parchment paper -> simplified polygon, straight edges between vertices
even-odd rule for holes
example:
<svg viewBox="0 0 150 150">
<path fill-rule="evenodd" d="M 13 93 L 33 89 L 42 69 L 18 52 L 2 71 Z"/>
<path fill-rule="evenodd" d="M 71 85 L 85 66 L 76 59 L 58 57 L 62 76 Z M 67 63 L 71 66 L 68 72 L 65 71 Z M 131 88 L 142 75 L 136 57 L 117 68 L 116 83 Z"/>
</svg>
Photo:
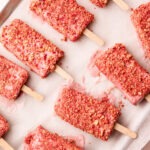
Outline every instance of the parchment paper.
<svg viewBox="0 0 150 150">
<path fill-rule="evenodd" d="M 99 139 L 94 138 L 94 137 L 75 128 L 57 117 L 53 109 L 59 90 L 63 84 L 67 84 L 65 80 L 55 73 L 50 74 L 46 79 L 42 79 L 19 61 L 0 44 L 0 54 L 5 56 L 30 71 L 30 78 L 27 85 L 45 96 L 45 100 L 42 102 L 38 102 L 31 97 L 23 93 L 15 102 L 11 102 L 1 97 L 0 100 L 0 112 L 7 118 L 11 125 L 10 131 L 8 132 L 4 138 L 17 150 L 21 150 L 24 138 L 27 134 L 27 133 L 41 124 L 49 130 L 65 136 L 73 136 L 84 135 L 85 139 L 85 150 L 92 150 L 140 150 L 150 138 L 150 121 L 149 117 L 150 111 L 150 104 L 143 100 L 138 106 L 134 106 L 124 99 L 121 93 L 116 89 L 110 92 L 115 96 L 118 101 L 123 99 L 125 106 L 122 111 L 122 115 L 119 120 L 120 123 L 139 133 L 138 139 L 133 140 L 128 137 L 123 135 L 116 131 L 114 131 L 108 142 L 104 142 Z M 61 40 L 64 37 L 47 24 L 30 12 L 29 7 L 30 0 L 24 0 L 9 18 L 4 25 L 8 24 L 15 18 L 20 18 L 45 36 L 59 47 L 65 51 L 65 57 L 61 62 L 63 68 L 75 78 L 75 80 L 85 87 L 87 92 L 96 97 L 100 96 L 104 91 L 108 91 L 114 85 L 108 81 L 105 77 L 95 78 L 91 76 L 87 68 L 90 58 L 97 49 L 105 50 L 109 47 L 112 47 L 116 42 L 120 42 L 126 45 L 128 49 L 143 67 L 150 71 L 150 60 L 145 60 L 142 48 L 130 19 L 130 12 L 121 10 L 113 1 L 110 1 L 107 7 L 103 9 L 96 7 L 88 0 L 77 0 L 80 4 L 86 7 L 89 11 L 95 15 L 95 20 L 89 27 L 92 31 L 96 33 L 104 39 L 106 43 L 105 46 L 101 47 L 84 36 L 76 42 L 65 42 Z M 124 0 L 133 8 L 134 8 L 143 3 L 150 0 Z"/>
</svg>

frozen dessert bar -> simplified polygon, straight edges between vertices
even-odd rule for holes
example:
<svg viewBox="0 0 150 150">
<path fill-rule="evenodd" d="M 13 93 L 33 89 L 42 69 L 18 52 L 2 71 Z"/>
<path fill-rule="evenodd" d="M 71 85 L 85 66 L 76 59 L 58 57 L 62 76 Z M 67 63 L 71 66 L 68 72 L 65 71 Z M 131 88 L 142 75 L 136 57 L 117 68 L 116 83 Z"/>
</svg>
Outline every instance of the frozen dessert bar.
<svg viewBox="0 0 150 150">
<path fill-rule="evenodd" d="M 2 44 L 20 60 L 27 65 L 35 72 L 42 77 L 46 77 L 47 75 L 55 70 L 57 61 L 58 61 L 63 57 L 64 53 L 64 52 L 57 47 L 48 40 L 46 39 L 39 33 L 22 21 L 18 19 L 14 19 L 10 25 L 4 27 L 1 34 L 1 40 Z"/>
<path fill-rule="evenodd" d="M 136 104 L 142 100 L 150 91 L 150 75 L 145 69 L 141 67 L 138 63 L 133 57 L 127 50 L 125 46 L 121 44 L 116 44 L 113 48 L 109 48 L 108 50 L 104 52 L 100 52 L 95 55 L 95 59 L 94 61 L 95 65 L 98 69 L 101 72 L 111 81 L 115 84 L 115 86 L 119 88 L 125 96 L 132 104 Z"/>
<path fill-rule="evenodd" d="M 7 59 L 2 56 L 0 56 L 0 95 L 1 95 L 11 100 L 12 99 L 16 99 L 18 96 L 20 92 L 22 87 L 26 82 L 28 78 L 28 72 L 26 70 L 10 61 L 10 60 Z"/>
<path fill-rule="evenodd" d="M 139 37 L 142 43 L 144 50 L 145 48 L 145 53 L 148 58 L 150 58 L 150 2 L 148 2 L 148 3 L 140 5 L 137 9 L 133 10 L 131 17 L 133 23 L 135 27 Z"/>
<path fill-rule="evenodd" d="M 85 93 L 78 92 L 77 90 L 72 87 L 65 87 L 61 92 L 59 99 L 55 106 L 55 111 L 56 113 L 60 118 L 74 126 L 103 140 L 108 140 L 109 137 L 111 133 L 114 128 L 114 126 L 120 115 L 120 109 L 111 104 L 107 96 L 104 97 L 99 100 Z"/>
<path fill-rule="evenodd" d="M 61 136 L 57 135 L 59 134 L 53 133 L 52 133 L 47 130 L 41 126 L 38 126 L 35 130 L 28 134 L 26 138 L 25 139 L 25 150 L 83 150 L 77 146 L 76 145 L 74 141 L 66 139 Z"/>
<path fill-rule="evenodd" d="M 30 8 L 35 14 L 39 16 L 44 20 L 56 30 L 64 35 L 64 37 L 73 41 L 77 40 L 81 35 L 88 25 L 92 22 L 94 18 L 93 14 L 89 13 L 85 8 L 77 4 L 76 0 L 43 0 L 45 1 L 37 0 L 32 0 L 30 7 Z"/>
</svg>

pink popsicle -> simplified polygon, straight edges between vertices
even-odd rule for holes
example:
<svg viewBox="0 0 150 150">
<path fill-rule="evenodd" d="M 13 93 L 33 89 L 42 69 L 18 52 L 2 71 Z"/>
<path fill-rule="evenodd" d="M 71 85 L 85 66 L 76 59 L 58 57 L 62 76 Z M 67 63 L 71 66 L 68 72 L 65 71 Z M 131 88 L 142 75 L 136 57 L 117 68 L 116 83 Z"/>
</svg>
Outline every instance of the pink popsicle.
<svg viewBox="0 0 150 150">
<path fill-rule="evenodd" d="M 106 52 L 101 52 L 101 51 L 95 55 L 95 59 L 94 62 L 96 67 L 98 68 L 99 72 L 101 72 L 111 81 L 120 89 L 125 96 L 132 104 L 136 104 L 140 102 L 150 91 L 150 74 L 142 67 L 138 64 L 138 63 L 133 57 L 127 50 L 125 46 L 121 44 L 116 44 L 113 48 L 109 48 Z"/>
</svg>

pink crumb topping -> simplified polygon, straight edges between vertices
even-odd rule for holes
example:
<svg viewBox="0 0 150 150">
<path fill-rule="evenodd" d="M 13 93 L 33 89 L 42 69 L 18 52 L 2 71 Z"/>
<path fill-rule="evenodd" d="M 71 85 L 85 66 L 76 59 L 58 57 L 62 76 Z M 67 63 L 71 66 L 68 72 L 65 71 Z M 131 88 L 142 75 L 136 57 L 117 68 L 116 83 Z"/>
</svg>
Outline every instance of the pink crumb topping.
<svg viewBox="0 0 150 150">
<path fill-rule="evenodd" d="M 120 89 L 129 100 L 131 103 L 136 104 L 144 98 L 150 91 L 150 75 L 145 69 L 141 67 L 133 57 L 132 55 L 128 53 L 125 46 L 121 44 L 116 44 L 114 47 L 109 49 L 104 53 L 99 56 L 95 62 L 95 64 L 99 70 L 100 71 L 110 80 Z"/>
<path fill-rule="evenodd" d="M 41 126 L 40 126 L 35 129 L 35 130 L 28 134 L 26 138 L 25 139 L 25 148 L 23 149 L 28 150 L 82 150 L 82 148 L 78 147 L 73 140 L 69 140 L 62 137 L 55 133 L 51 133 L 47 130 L 45 129 Z"/>
<path fill-rule="evenodd" d="M 73 41 L 77 40 L 88 25 L 93 21 L 94 17 L 94 16 L 90 13 L 83 7 L 77 4 L 76 0 L 36 0 L 32 0 L 30 7 L 31 10 L 36 14 L 42 18 L 47 22 L 55 29 L 59 32 L 63 34 L 65 36 L 65 40 L 66 38 L 71 40 L 72 41 Z"/>
<path fill-rule="evenodd" d="M 62 58 L 64 54 L 63 51 L 62 51 L 36 31 L 32 28 L 22 21 L 18 19 L 16 19 L 12 21 L 12 22 L 9 26 L 5 26 L 2 31 L 1 37 L 1 41 L 3 45 L 19 59 L 31 68 L 31 69 L 42 77 L 46 77 L 49 73 L 54 71 L 56 66 L 57 61 L 59 61 L 61 57 Z"/>
<path fill-rule="evenodd" d="M 55 111 L 57 115 L 67 122 L 78 128 L 91 134 L 98 138 L 100 138 L 103 140 L 108 140 L 109 137 L 113 129 L 116 122 L 120 115 L 120 109 L 109 103 L 108 97 L 104 97 L 100 99 L 102 100 L 100 101 L 84 93 L 79 92 L 73 88 L 71 87 L 67 87 L 62 90 L 62 91 L 58 101 L 55 106 Z"/>
<path fill-rule="evenodd" d="M 2 56 L 0 56 L 0 95 L 1 95 L 11 100 L 12 99 L 16 99 L 18 96 L 20 92 L 22 87 L 26 82 L 28 78 L 28 72 L 24 69 L 21 67 L 20 67 L 9 60 L 5 58 Z"/>
<path fill-rule="evenodd" d="M 133 10 L 131 17 L 133 23 L 135 27 L 139 37 L 142 43 L 143 47 L 145 50 L 146 57 L 150 58 L 150 2 L 148 2 L 148 3 L 140 5 L 137 9 Z"/>
<path fill-rule="evenodd" d="M 6 119 L 1 115 L 0 116 L 0 139 L 9 129 L 9 125 Z"/>
<path fill-rule="evenodd" d="M 90 0 L 92 3 L 99 7 L 103 7 L 102 8 L 106 6 L 108 2 L 108 0 Z"/>
</svg>

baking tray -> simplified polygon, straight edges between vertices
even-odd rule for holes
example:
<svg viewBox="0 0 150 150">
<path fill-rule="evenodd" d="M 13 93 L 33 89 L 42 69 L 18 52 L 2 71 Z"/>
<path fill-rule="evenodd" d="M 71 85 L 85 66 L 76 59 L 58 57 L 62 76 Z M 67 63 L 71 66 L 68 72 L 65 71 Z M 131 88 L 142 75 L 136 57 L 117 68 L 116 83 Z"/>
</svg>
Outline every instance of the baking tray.
<svg viewBox="0 0 150 150">
<path fill-rule="evenodd" d="M 21 1 L 22 0 L 6 0 L 7 1 L 3 1 L 3 4 L 1 0 L 0 16 L 0 27 L 2 25 L 11 14 L 15 9 Z"/>
<path fill-rule="evenodd" d="M 76 42 L 67 41 L 67 42 L 62 41 L 63 36 L 56 31 L 46 23 L 30 12 L 29 7 L 30 0 L 23 0 L 2 26 L 10 23 L 13 19 L 18 18 L 23 20 L 38 31 L 48 39 L 50 40 L 63 50 L 65 51 L 65 57 L 62 61 L 62 67 L 75 78 L 75 80 L 85 87 L 87 92 L 97 97 L 105 91 L 110 89 L 113 85 L 104 77 L 99 82 L 99 78 L 93 78 L 87 69 L 87 67 L 90 58 L 96 50 L 100 49 L 103 50 L 113 46 L 117 41 L 125 44 L 129 50 L 139 62 L 144 67 L 150 72 L 150 68 L 149 66 L 150 62 L 144 59 L 143 51 L 133 26 L 130 19 L 130 13 L 120 9 L 111 1 L 106 8 L 102 9 L 96 7 L 87 0 L 82 1 L 78 0 L 78 3 L 84 6 L 95 15 L 95 21 L 88 27 L 93 31 L 103 38 L 106 42 L 105 47 L 100 47 L 88 39 L 84 36 Z M 29 86 L 45 96 L 45 100 L 43 102 L 39 102 L 33 99 L 26 94 L 22 94 L 15 102 L 11 102 L 1 97 L 0 98 L 0 112 L 7 118 L 11 125 L 11 128 L 5 137 L 6 141 L 12 145 L 15 150 L 21 150 L 24 138 L 27 134 L 27 133 L 41 124 L 49 130 L 65 136 L 74 136 L 83 135 L 85 138 L 85 146 L 86 150 L 98 150 L 102 149 L 109 150 L 123 150 L 132 149 L 133 142 L 138 144 L 136 150 L 140 150 L 143 146 L 138 140 L 142 137 L 139 135 L 138 139 L 134 140 L 117 132 L 114 131 L 108 142 L 104 142 L 66 123 L 57 117 L 53 108 L 57 98 L 59 90 L 63 84 L 67 82 L 64 80 L 55 73 L 50 74 L 46 79 L 42 79 L 34 73 L 27 67 L 17 59 L 0 44 L 0 53 L 9 59 L 27 69 L 30 74 L 30 78 L 27 84 Z M 150 109 L 149 105 L 144 101 L 136 107 L 132 105 L 127 101 L 124 98 L 120 92 L 116 89 L 111 92 L 115 95 L 118 101 L 121 99 L 124 102 L 125 106 L 122 111 L 122 115 L 119 120 L 119 122 L 128 127 L 134 131 L 139 132 L 143 127 L 143 123 L 149 115 Z M 134 1 L 126 0 L 127 3 L 134 8 L 143 3 L 150 0 L 140 0 Z"/>
</svg>

